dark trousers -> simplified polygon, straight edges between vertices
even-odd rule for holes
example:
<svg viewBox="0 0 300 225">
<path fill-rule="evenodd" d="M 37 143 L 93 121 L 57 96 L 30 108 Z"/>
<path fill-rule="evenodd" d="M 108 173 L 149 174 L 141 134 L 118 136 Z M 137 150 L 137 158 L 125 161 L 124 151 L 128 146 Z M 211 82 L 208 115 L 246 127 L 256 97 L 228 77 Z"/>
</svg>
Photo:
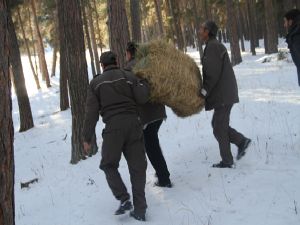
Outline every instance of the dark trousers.
<svg viewBox="0 0 300 225">
<path fill-rule="evenodd" d="M 232 143 L 238 146 L 241 144 L 245 137 L 234 129 L 229 126 L 230 118 L 230 114 L 232 106 L 233 105 L 224 105 L 226 106 L 219 107 L 214 109 L 214 112 L 212 121 L 213 133 L 219 144 L 220 154 L 223 162 L 227 164 L 233 164 L 233 158 L 230 147 L 230 143 Z"/>
<path fill-rule="evenodd" d="M 166 162 L 164 157 L 159 143 L 158 132 L 163 120 L 159 120 L 154 122 L 147 125 L 146 129 L 144 129 L 145 148 L 146 150 L 147 155 L 152 165 L 156 172 L 159 182 L 163 184 L 164 183 L 168 183 L 170 182 L 169 178 L 170 174 L 168 170 Z"/>
<path fill-rule="evenodd" d="M 146 173 L 147 163 L 145 155 L 145 151 L 142 128 L 141 122 L 136 117 L 117 120 L 108 122 L 102 133 L 103 140 L 102 149 L 102 157 L 100 167 L 104 172 L 109 186 L 117 200 L 124 201 L 130 197 L 118 171 L 119 163 L 120 162 L 122 151 L 126 159 L 129 169 L 130 176 L 132 187 L 133 202 L 135 211 L 142 214 L 145 213 L 147 207 L 146 202 L 145 193 Z"/>
</svg>

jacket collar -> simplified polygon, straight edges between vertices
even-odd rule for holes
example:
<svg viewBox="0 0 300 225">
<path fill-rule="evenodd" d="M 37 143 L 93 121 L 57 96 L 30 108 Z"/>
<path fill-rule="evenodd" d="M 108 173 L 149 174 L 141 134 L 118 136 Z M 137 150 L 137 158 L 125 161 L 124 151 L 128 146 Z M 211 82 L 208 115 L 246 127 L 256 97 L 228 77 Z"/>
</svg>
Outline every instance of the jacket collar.
<svg viewBox="0 0 300 225">
<path fill-rule="evenodd" d="M 119 69 L 120 68 L 116 65 L 110 65 L 106 66 L 106 68 L 102 71 L 104 72 L 115 69 Z"/>
</svg>

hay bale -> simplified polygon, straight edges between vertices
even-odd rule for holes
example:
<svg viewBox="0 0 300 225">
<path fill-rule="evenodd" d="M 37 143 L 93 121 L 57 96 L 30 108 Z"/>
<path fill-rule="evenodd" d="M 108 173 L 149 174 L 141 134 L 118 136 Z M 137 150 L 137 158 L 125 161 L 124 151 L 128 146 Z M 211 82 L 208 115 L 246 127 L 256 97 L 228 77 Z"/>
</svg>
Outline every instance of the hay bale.
<svg viewBox="0 0 300 225">
<path fill-rule="evenodd" d="M 186 117 L 192 115 L 201 111 L 204 105 L 204 99 L 198 96 L 198 95 L 202 81 L 200 70 L 196 63 L 188 56 L 171 45 L 163 41 L 154 41 L 143 45 L 140 45 L 137 51 L 136 60 L 137 62 L 133 69 L 134 73 L 138 76 L 146 79 L 149 81 L 151 88 L 151 101 L 161 103 L 170 107 L 178 117 Z"/>
</svg>

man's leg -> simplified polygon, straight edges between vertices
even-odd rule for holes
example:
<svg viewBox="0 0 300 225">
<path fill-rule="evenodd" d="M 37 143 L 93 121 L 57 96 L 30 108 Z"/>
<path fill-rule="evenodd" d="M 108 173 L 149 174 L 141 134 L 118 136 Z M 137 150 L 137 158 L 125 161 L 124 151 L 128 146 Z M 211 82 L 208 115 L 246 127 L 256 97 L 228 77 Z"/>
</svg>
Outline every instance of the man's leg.
<svg viewBox="0 0 300 225">
<path fill-rule="evenodd" d="M 104 130 L 103 135 L 102 153 L 102 157 L 100 165 L 100 169 L 104 171 L 109 186 L 113 194 L 117 200 L 123 202 L 129 199 L 130 197 L 120 175 L 118 171 L 119 163 L 121 157 L 123 144 L 124 142 L 124 138 L 121 131 L 117 130 L 112 131 L 108 132 Z"/>
<path fill-rule="evenodd" d="M 146 211 L 147 206 L 146 201 L 145 195 L 146 173 L 147 163 L 145 154 L 145 150 L 143 137 L 142 126 L 137 124 L 133 125 L 129 131 L 130 133 L 126 142 L 124 149 L 124 155 L 128 163 L 128 164 L 132 186 L 132 190 L 134 209 L 135 213 L 140 216 L 144 216 Z"/>
<path fill-rule="evenodd" d="M 222 160 L 223 163 L 227 165 L 232 165 L 233 163 L 233 159 L 230 148 L 229 129 L 229 117 L 232 106 L 233 105 L 228 105 L 230 106 L 225 106 L 217 108 L 214 111 L 212 122 L 213 130 L 214 135 L 217 140 L 219 144 L 220 153 Z"/>
<path fill-rule="evenodd" d="M 170 179 L 169 178 L 170 174 L 168 170 L 167 165 L 160 146 L 159 141 L 158 135 L 158 131 L 162 123 L 162 119 L 158 121 L 154 122 L 147 125 L 146 129 L 144 131 L 145 146 L 147 155 L 152 165 L 156 172 L 158 179 L 158 181 L 162 184 L 170 183 Z"/>
</svg>

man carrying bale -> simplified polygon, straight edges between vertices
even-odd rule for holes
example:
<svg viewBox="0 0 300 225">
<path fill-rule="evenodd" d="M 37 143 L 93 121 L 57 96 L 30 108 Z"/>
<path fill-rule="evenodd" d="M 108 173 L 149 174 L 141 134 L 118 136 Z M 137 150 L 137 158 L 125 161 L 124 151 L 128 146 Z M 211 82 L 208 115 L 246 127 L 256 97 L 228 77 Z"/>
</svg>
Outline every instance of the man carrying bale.
<svg viewBox="0 0 300 225">
<path fill-rule="evenodd" d="M 159 143 L 158 132 L 163 120 L 167 118 L 164 104 L 154 103 L 149 102 L 138 107 L 141 120 L 144 126 L 144 131 L 143 129 L 145 143 L 145 147 L 147 155 L 152 165 L 155 170 L 158 180 L 154 185 L 161 187 L 167 187 L 171 188 L 172 186 L 169 176 L 170 176 L 166 162 L 164 157 Z M 126 53 L 127 65 L 125 69 L 131 71 L 136 63 L 135 57 L 137 49 L 136 43 L 132 42 L 127 43 Z"/>
<path fill-rule="evenodd" d="M 206 102 L 205 107 L 206 110 L 210 110 L 214 109 L 214 112 L 212 120 L 213 133 L 219 144 L 220 153 L 222 160 L 218 163 L 213 165 L 213 167 L 222 168 L 232 168 L 234 164 L 233 158 L 230 147 L 230 143 L 234 143 L 238 148 L 238 153 L 236 159 L 238 160 L 245 155 L 247 147 L 250 145 L 251 140 L 246 137 L 229 126 L 230 114 L 233 104 L 239 102 L 237 84 L 234 72 L 225 46 L 215 39 L 219 28 L 217 26 L 214 21 L 207 21 L 200 27 L 200 37 L 205 42 L 206 46 L 204 50 L 204 54 L 202 59 L 203 71 L 203 87 L 200 92 L 200 95 L 204 97 Z"/>
<path fill-rule="evenodd" d="M 120 201 L 120 205 L 114 215 L 124 214 L 128 210 L 132 208 L 129 194 L 118 171 L 119 162 L 123 153 L 127 161 L 129 169 L 132 187 L 133 200 L 134 210 L 130 212 L 130 216 L 138 220 L 145 221 L 145 213 L 147 208 L 145 194 L 146 172 L 147 164 L 145 154 L 142 127 L 137 111 L 137 104 L 143 104 L 147 102 L 149 98 L 149 88 L 147 83 L 138 79 L 132 72 L 120 70 L 117 64 L 116 55 L 111 51 L 102 53 L 100 60 L 101 66 L 103 70 L 103 74 L 95 77 L 90 83 L 88 88 L 84 127 L 83 131 L 84 147 L 85 152 L 88 153 L 92 136 L 95 131 L 95 127 L 99 117 L 99 113 L 101 114 L 105 127 L 102 132 L 103 141 L 102 146 L 102 157 L 100 167 L 105 173 L 108 184 L 116 199 Z"/>
</svg>

